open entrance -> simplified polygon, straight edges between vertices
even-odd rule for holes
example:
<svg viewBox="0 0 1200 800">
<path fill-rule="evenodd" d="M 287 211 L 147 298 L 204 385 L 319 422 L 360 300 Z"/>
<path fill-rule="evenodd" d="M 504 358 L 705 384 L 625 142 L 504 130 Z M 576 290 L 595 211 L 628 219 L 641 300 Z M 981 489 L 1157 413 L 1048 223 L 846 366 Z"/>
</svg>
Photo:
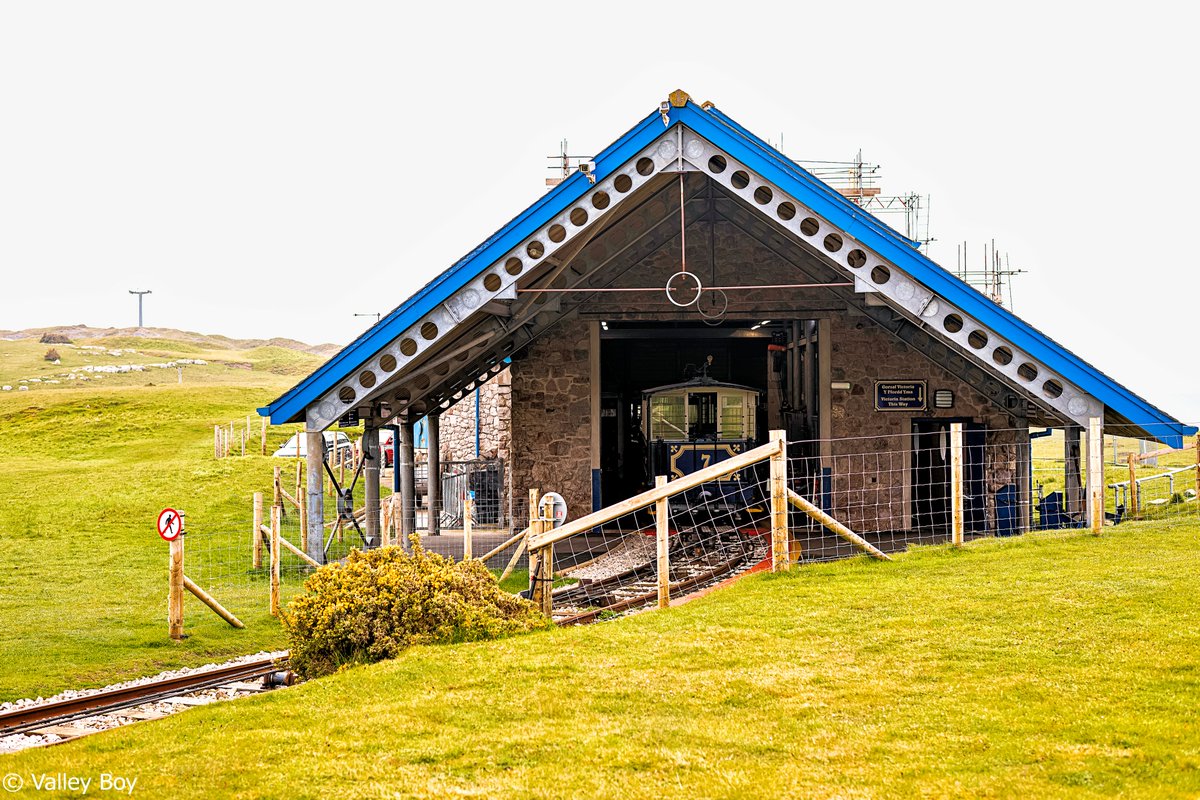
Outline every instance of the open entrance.
<svg viewBox="0 0 1200 800">
<path fill-rule="evenodd" d="M 789 440 L 797 443 L 791 456 L 802 466 L 818 456 L 815 438 L 818 420 L 816 320 L 769 320 L 753 319 L 710 325 L 678 322 L 644 321 L 603 322 L 600 338 L 599 506 L 621 501 L 653 485 L 655 475 L 680 476 L 762 443 L 769 429 L 787 429 Z"/>
<path fill-rule="evenodd" d="M 765 431 L 770 332 L 752 328 L 755 323 L 726 323 L 715 327 L 667 323 L 607 323 L 601 337 L 601 417 L 600 421 L 601 493 L 604 506 L 625 499 L 653 485 L 655 475 L 708 463 L 729 449 L 756 445 Z M 685 453 L 672 452 L 660 442 L 688 443 Z M 651 432 L 647 433 L 647 414 L 651 414 Z"/>
<path fill-rule="evenodd" d="M 919 533 L 943 533 L 949 530 L 952 522 L 951 496 L 950 433 L 951 422 L 963 422 L 964 496 L 964 527 L 967 532 L 984 532 L 986 524 L 986 500 L 984 472 L 985 425 L 967 420 L 925 419 L 913 421 L 912 473 L 911 478 L 912 526 Z"/>
</svg>

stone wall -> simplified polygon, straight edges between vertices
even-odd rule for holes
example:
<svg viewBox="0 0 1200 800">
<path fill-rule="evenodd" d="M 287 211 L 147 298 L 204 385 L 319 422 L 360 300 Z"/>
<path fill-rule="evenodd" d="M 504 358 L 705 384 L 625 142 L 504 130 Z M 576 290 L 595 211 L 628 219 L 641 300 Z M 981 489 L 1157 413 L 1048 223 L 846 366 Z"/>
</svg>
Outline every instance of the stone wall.
<svg viewBox="0 0 1200 800">
<path fill-rule="evenodd" d="M 512 479 L 514 519 L 520 519 L 527 502 L 523 502 L 530 488 L 558 492 L 566 500 L 572 518 L 591 512 L 591 399 L 589 328 L 587 323 L 576 319 L 562 324 L 550 334 L 539 339 L 512 363 Z"/>
<path fill-rule="evenodd" d="M 909 347 L 866 318 L 835 317 L 831 321 L 831 381 L 849 381 L 851 389 L 830 392 L 832 492 L 833 514 L 853 529 L 876 530 L 904 530 L 910 526 L 911 505 L 906 487 L 910 483 L 913 420 L 920 419 L 968 419 L 986 425 L 984 478 L 987 495 L 987 522 L 990 529 L 994 524 L 994 493 L 1004 486 L 1017 484 L 1018 420 L 967 384 Z M 929 393 L 929 409 L 911 412 L 874 410 L 874 384 L 876 380 L 926 380 Z M 947 409 L 933 409 L 932 393 L 941 388 L 954 392 L 954 407 Z"/>
<path fill-rule="evenodd" d="M 512 405 L 511 400 L 511 373 L 506 369 L 495 376 L 480 388 L 479 441 L 479 458 L 499 458 L 508 461 L 510 454 Z M 475 440 L 476 428 L 475 393 L 470 391 L 457 404 L 441 414 L 439 433 L 441 445 L 440 449 L 443 461 L 464 461 L 476 458 Z"/>
</svg>

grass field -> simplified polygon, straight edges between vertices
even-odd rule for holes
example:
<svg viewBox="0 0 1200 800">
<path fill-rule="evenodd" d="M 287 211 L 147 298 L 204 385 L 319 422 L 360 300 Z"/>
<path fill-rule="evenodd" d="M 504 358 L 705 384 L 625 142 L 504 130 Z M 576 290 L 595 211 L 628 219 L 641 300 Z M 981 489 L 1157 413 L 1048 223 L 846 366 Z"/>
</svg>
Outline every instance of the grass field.
<svg viewBox="0 0 1200 800">
<path fill-rule="evenodd" d="M 455 795 L 514 797 L 1195 797 L 1200 791 L 1200 733 L 1198 729 L 1200 614 L 1193 599 L 1200 567 L 1200 531 L 1193 520 L 1163 530 L 1151 522 L 1119 526 L 1100 537 L 1064 532 L 909 551 L 890 565 L 862 560 L 807 567 L 783 576 L 757 576 L 681 607 L 605 624 L 485 643 L 413 649 L 396 661 L 346 672 L 277 694 L 187 712 L 176 717 L 0 759 L 4 772 L 96 775 L 106 771 L 137 778 L 138 797 L 441 797 Z"/>
<path fill-rule="evenodd" d="M 281 645 L 280 631 L 261 603 L 230 606 L 246 616 L 247 630 L 234 631 L 194 602 L 189 604 L 188 641 L 174 644 L 165 637 L 165 545 L 154 532 L 154 518 L 161 507 L 175 504 L 187 511 L 190 528 L 238 531 L 240 540 L 249 541 L 246 525 L 253 490 L 269 490 L 274 460 L 258 456 L 215 460 L 212 454 L 212 425 L 242 418 L 292 384 L 297 374 L 319 365 L 321 358 L 273 347 L 247 351 L 198 352 L 186 343 L 150 342 L 154 355 L 100 356 L 97 351 L 58 347 L 64 364 L 56 367 L 39 361 L 47 346 L 25 341 L 0 341 L 0 380 L 14 383 L 21 378 L 91 363 L 144 363 L 170 357 L 212 357 L 210 365 L 186 367 L 182 386 L 175 370 L 114 375 L 86 384 L 35 384 L 29 391 L 0 394 L 0 458 L 5 474 L 0 483 L 0 530 L 5 549 L 0 568 L 0 700 L 54 693 L 63 689 L 94 685 Z M 271 429 L 270 442 L 276 446 L 293 431 Z"/>
</svg>

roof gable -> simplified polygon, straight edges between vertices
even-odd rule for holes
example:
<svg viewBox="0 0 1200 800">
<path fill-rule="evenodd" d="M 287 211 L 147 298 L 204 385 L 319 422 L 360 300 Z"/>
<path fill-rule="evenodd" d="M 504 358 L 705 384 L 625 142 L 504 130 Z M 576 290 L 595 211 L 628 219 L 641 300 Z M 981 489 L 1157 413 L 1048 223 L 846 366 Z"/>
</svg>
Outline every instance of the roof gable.
<svg viewBox="0 0 1200 800">
<path fill-rule="evenodd" d="M 933 296 L 956 308 L 1103 404 L 1116 417 L 1148 436 L 1179 447 L 1183 435 L 1194 432 L 1099 371 L 937 265 L 917 250 L 916 245 L 812 176 L 711 105 L 702 108 L 688 100 L 685 105 L 650 114 L 595 158 L 593 178 L 598 186 L 622 169 L 637 155 L 665 135 L 663 130 L 682 126 L 811 209 L 814 214 L 904 272 Z M 594 190 L 591 180 L 578 172 L 557 186 L 381 320 L 314 373 L 260 412 L 278 422 L 302 419 L 306 409 L 329 393 L 338 383 L 485 272 L 523 242 Z M 863 281 L 862 291 L 876 290 Z"/>
</svg>

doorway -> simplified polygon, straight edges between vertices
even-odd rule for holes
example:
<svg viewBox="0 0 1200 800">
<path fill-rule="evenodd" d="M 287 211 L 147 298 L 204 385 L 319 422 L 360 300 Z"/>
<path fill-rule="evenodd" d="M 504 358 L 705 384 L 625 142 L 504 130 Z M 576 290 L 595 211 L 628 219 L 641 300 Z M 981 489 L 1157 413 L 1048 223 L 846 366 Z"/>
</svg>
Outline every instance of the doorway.
<svg viewBox="0 0 1200 800">
<path fill-rule="evenodd" d="M 987 430 L 983 424 L 960 419 L 922 419 L 913 421 L 913 441 L 911 478 L 912 526 L 918 533 L 944 533 L 949 531 L 952 523 L 951 495 L 950 426 L 952 422 L 963 422 L 964 512 L 964 528 L 966 532 L 984 532 L 986 528 L 986 488 L 984 476 L 984 448 Z"/>
</svg>

